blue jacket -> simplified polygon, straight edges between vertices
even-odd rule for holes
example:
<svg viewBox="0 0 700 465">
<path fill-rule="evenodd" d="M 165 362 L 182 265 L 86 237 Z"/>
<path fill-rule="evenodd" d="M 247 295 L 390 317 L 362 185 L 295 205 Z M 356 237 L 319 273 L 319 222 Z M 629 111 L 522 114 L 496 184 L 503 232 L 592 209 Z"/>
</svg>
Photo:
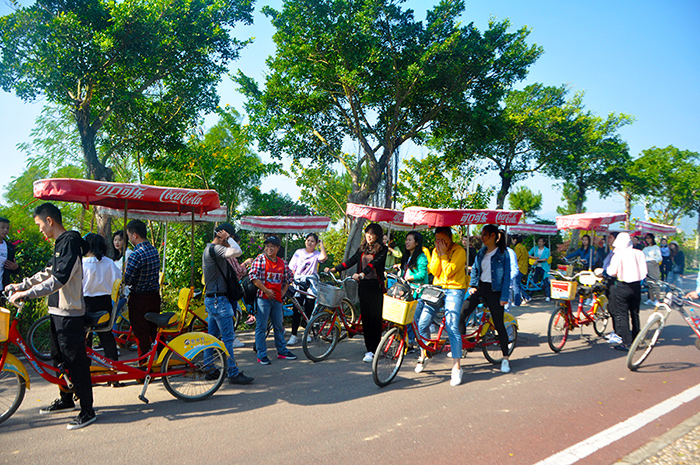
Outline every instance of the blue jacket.
<svg viewBox="0 0 700 465">
<path fill-rule="evenodd" d="M 497 249 L 495 253 L 491 258 L 491 282 L 492 290 L 496 292 L 501 291 L 500 301 L 509 301 L 510 283 L 511 279 L 510 276 L 511 268 L 509 254 Z M 471 274 L 470 287 L 477 287 L 479 282 L 482 269 L 481 263 L 486 253 L 487 248 L 482 246 L 482 249 L 478 252 L 472 268 Z"/>
</svg>

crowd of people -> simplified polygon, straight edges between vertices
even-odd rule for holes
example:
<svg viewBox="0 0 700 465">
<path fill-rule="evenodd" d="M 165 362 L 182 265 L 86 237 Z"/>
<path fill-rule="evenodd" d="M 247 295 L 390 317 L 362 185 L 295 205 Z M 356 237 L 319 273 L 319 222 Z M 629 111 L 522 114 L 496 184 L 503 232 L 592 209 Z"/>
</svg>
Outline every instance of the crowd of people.
<svg viewBox="0 0 700 465">
<path fill-rule="evenodd" d="M 531 264 L 542 284 L 546 302 L 550 300 L 549 275 L 552 254 L 542 238 L 528 251 L 521 236 L 510 237 L 495 225 L 484 225 L 479 238 L 465 238 L 456 242 L 450 227 L 436 227 L 433 251 L 427 249 L 422 232 L 412 231 L 405 235 L 404 250 L 376 223 L 367 224 L 359 249 L 346 260 L 323 270 L 332 273 L 347 271 L 357 283 L 365 347 L 364 362 L 372 362 L 381 338 L 383 297 L 387 290 L 387 270 L 397 274 L 404 280 L 417 285 L 431 283 L 441 290 L 437 306 L 419 298 L 414 317 L 420 336 L 429 340 L 435 315 L 443 309 L 452 362 L 450 385 L 462 384 L 462 340 L 469 317 L 481 302 L 490 310 L 503 356 L 501 372 L 510 373 L 508 334 L 504 322 L 504 312 L 531 299 L 521 286 Z M 145 222 L 132 219 L 122 231 L 115 232 L 110 248 L 101 235 L 90 233 L 82 236 L 63 227 L 60 209 L 48 202 L 36 207 L 33 219 L 45 237 L 55 241 L 53 257 L 47 268 L 17 284 L 11 284 L 11 274 L 19 272 L 12 245 L 6 240 L 10 221 L 0 217 L 0 273 L 4 289 L 13 291 L 10 301 L 47 296 L 51 327 L 51 357 L 55 366 L 63 366 L 69 371 L 75 391 L 60 390 L 59 398 L 39 412 L 43 414 L 75 410 L 74 393 L 80 402 L 80 412 L 67 429 L 79 429 L 95 421 L 89 360 L 86 354 L 85 315 L 111 312 L 114 283 L 123 273 L 131 320 L 139 358 L 151 350 L 158 329 L 144 314 L 161 312 L 159 251 L 149 241 Z M 283 300 L 292 285 L 309 292 L 296 294 L 308 319 L 312 312 L 319 265 L 329 259 L 324 245 L 316 234 L 306 234 L 304 246 L 295 252 L 288 264 L 281 255 L 281 240 L 273 235 L 266 237 L 262 253 L 239 263 L 242 251 L 233 226 L 227 222 L 215 227 L 211 242 L 202 250 L 204 297 L 209 333 L 220 339 L 228 351 L 227 376 L 231 384 L 246 385 L 255 381 L 238 369 L 233 350 L 243 345 L 235 336 L 232 317 L 242 295 L 240 282 L 246 272 L 256 291 L 254 319 L 256 360 L 262 365 L 270 365 L 266 339 L 268 320 L 272 325 L 277 359 L 294 360 L 298 357 L 287 348 L 300 342 L 298 331 L 302 315 L 293 314 L 290 339 L 286 340 L 283 322 Z M 582 237 L 580 248 L 565 257 L 602 267 L 608 283 L 609 306 L 614 330 L 608 338 L 620 350 L 626 350 L 639 331 L 642 281 L 646 279 L 649 293 L 646 304 L 657 304 L 659 297 L 658 279 L 678 285 L 685 268 L 685 257 L 677 242 L 661 239 L 659 246 L 653 234 L 646 234 L 643 247 L 635 242 L 635 235 L 610 233 L 595 248 L 587 234 Z M 97 332 L 106 357 L 118 361 L 119 354 L 111 330 Z M 423 373 L 431 357 L 428 352 L 420 351 L 414 372 Z M 218 378 L 221 373 L 211 373 L 206 375 Z M 411 333 L 409 339 L 414 343 L 416 335 Z M 688 295 L 697 298 L 697 291 Z"/>
</svg>

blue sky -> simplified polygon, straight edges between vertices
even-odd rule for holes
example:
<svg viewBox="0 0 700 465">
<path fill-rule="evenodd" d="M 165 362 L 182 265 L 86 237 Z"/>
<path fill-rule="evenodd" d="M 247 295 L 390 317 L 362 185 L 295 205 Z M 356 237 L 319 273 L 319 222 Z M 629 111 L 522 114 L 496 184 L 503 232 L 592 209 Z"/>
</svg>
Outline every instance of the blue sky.
<svg viewBox="0 0 700 465">
<path fill-rule="evenodd" d="M 532 30 L 528 41 L 544 47 L 544 54 L 531 68 L 529 78 L 519 87 L 535 82 L 551 85 L 568 84 L 573 92 L 586 91 L 584 101 L 588 109 L 599 115 L 621 112 L 633 115 L 637 121 L 621 131 L 634 157 L 649 147 L 673 145 L 679 148 L 700 152 L 700 92 L 697 85 L 700 71 L 700 2 L 667 0 L 609 1 L 467 0 L 463 23 L 473 22 L 481 31 L 486 28 L 489 18 L 509 19 L 513 28 L 526 26 Z M 3 168 L 0 172 L 0 186 L 4 186 L 23 170 L 24 156 L 15 146 L 27 140 L 35 119 L 41 110 L 42 102 L 25 103 L 10 94 L 0 91 L 0 150 Z M 231 64 L 232 71 L 240 69 L 262 82 L 265 70 L 265 58 L 274 52 L 273 29 L 266 17 L 256 13 L 254 26 L 237 28 L 234 32 L 240 38 L 255 37 L 255 42 L 242 52 L 240 60 Z M 537 176 L 523 184 L 544 194 L 543 216 L 553 218 L 561 196 L 553 180 Z M 243 100 L 231 80 L 225 77 L 220 86 L 221 103 L 242 109 Z M 592 194 L 586 205 L 589 211 L 621 211 L 623 206 L 619 195 L 601 200 Z M 299 191 L 291 180 L 275 178 L 264 181 L 263 189 L 276 188 L 296 198 Z M 405 3 L 421 18 L 436 1 L 414 0 Z M 402 157 L 421 156 L 426 152 L 414 146 L 403 148 Z M 279 9 L 281 1 L 264 1 L 256 3 L 257 12 L 265 4 Z M 496 185 L 498 180 L 494 174 L 480 180 L 487 185 Z M 690 232 L 696 222 L 688 220 L 682 226 Z M 6 3 L 0 3 L 0 15 L 10 11 Z"/>
</svg>

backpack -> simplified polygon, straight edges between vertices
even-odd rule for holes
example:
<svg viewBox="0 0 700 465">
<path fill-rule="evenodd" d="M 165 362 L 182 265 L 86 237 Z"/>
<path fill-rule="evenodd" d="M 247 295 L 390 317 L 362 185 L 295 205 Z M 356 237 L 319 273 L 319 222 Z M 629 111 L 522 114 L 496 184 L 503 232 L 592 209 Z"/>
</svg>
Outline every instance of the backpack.
<svg viewBox="0 0 700 465">
<path fill-rule="evenodd" d="M 226 283 L 227 289 L 227 296 L 231 304 L 235 305 L 240 299 L 244 297 L 244 291 L 233 268 L 226 262 L 226 274 L 221 268 L 216 260 L 213 246 L 209 248 L 209 253 L 215 265 Z"/>
</svg>

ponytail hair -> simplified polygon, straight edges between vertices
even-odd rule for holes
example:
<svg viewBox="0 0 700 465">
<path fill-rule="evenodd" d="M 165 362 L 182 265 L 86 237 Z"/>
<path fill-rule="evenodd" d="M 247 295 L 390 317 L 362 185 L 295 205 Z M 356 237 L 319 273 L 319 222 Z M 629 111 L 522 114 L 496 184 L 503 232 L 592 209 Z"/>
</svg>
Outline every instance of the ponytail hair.
<svg viewBox="0 0 700 465">
<path fill-rule="evenodd" d="M 482 230 L 482 234 L 496 235 L 496 247 L 502 252 L 506 251 L 507 243 L 507 235 L 504 230 L 500 230 L 496 225 L 488 224 L 483 226 Z"/>
<path fill-rule="evenodd" d="M 89 251 L 93 253 L 99 262 L 102 258 L 106 255 L 107 249 L 106 243 L 104 239 L 101 235 L 93 233 L 88 233 L 84 238 L 87 242 L 89 246 Z"/>
</svg>

